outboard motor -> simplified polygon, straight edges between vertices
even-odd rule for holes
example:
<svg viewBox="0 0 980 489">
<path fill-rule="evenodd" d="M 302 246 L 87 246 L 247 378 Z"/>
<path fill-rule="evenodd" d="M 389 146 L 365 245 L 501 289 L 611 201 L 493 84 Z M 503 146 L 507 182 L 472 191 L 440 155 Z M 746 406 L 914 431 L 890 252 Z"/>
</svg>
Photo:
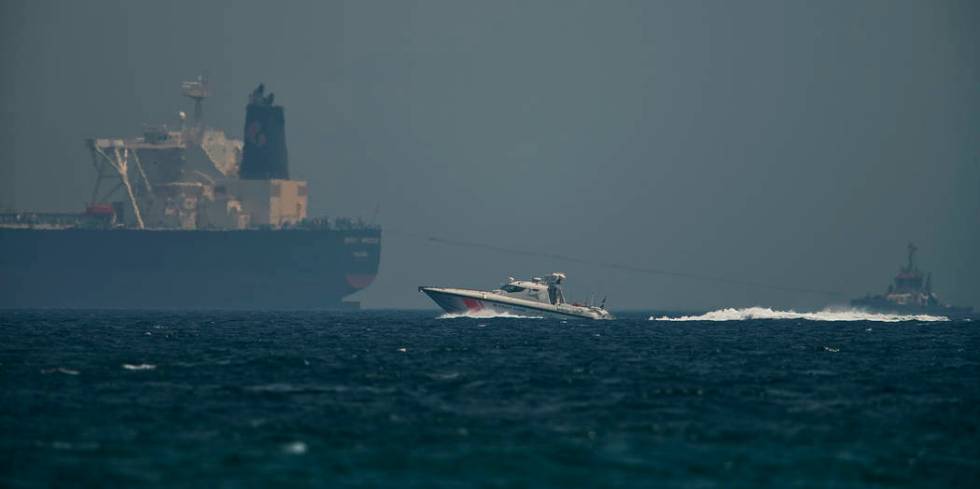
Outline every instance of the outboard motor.
<svg viewBox="0 0 980 489">
<path fill-rule="evenodd" d="M 274 105 L 274 94 L 270 93 L 266 96 L 264 85 L 260 84 L 251 94 L 247 106 L 244 133 L 244 145 L 239 174 L 240 178 L 252 180 L 289 179 L 288 162 L 284 125 L 284 111 L 282 106 Z"/>
</svg>

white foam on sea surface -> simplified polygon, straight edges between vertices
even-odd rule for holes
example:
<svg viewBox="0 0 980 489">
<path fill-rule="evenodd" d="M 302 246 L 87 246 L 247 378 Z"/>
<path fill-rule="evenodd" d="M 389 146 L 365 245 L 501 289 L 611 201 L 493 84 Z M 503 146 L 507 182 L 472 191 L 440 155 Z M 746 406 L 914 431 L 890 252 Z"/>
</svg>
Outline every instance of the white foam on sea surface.
<svg viewBox="0 0 980 489">
<path fill-rule="evenodd" d="M 445 313 L 437 317 L 437 319 L 447 319 L 470 318 L 484 319 L 499 318 L 535 319 L 543 319 L 543 316 L 528 316 L 505 312 L 483 310 L 478 311 L 473 311 L 465 313 Z"/>
<path fill-rule="evenodd" d="M 77 370 L 59 367 L 59 368 L 42 369 L 41 372 L 44 374 L 59 373 L 67 375 L 75 376 L 79 375 L 79 371 Z"/>
<path fill-rule="evenodd" d="M 127 370 L 152 370 L 156 368 L 156 366 L 151 364 L 147 364 L 123 364 L 122 367 Z"/>
<path fill-rule="evenodd" d="M 49 446 L 56 450 L 79 451 L 90 451 L 98 449 L 101 446 L 97 443 L 91 442 L 78 442 L 52 441 Z M 40 446 L 46 446 L 43 443 L 35 442 L 35 445 Z"/>
<path fill-rule="evenodd" d="M 307 444 L 301 441 L 296 441 L 283 445 L 282 449 L 285 453 L 295 455 L 301 455 L 306 453 L 308 449 Z"/>
<path fill-rule="evenodd" d="M 889 314 L 883 313 L 875 313 L 857 309 L 826 309 L 815 312 L 798 312 L 791 310 L 783 311 L 765 307 L 750 307 L 748 308 L 725 308 L 698 315 L 673 317 L 663 316 L 659 317 L 651 316 L 648 320 L 663 321 L 734 321 L 772 319 L 795 319 L 817 321 L 862 321 L 895 322 L 914 321 L 925 322 L 950 321 L 946 316 Z"/>
</svg>

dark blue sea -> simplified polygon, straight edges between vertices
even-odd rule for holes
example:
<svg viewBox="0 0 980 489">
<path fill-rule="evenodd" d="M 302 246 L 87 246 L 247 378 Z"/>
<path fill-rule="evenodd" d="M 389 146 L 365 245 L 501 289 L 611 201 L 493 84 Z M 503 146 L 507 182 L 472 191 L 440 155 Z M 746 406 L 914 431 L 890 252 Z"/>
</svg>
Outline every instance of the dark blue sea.
<svg viewBox="0 0 980 489">
<path fill-rule="evenodd" d="M 980 323 L 965 321 L 827 321 L 800 319 L 751 319 L 720 321 L 650 321 L 646 312 L 607 322 L 518 318 L 438 318 L 438 312 L 283 313 L 29 312 L 0 311 L 0 487 L 248 487 L 271 486 L 376 487 L 645 487 L 980 487 Z"/>
</svg>

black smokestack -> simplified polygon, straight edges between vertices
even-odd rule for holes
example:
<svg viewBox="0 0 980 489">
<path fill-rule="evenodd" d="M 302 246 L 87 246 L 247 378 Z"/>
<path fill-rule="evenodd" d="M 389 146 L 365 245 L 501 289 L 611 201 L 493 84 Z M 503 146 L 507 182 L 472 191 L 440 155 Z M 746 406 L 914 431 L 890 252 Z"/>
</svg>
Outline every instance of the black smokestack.
<svg viewBox="0 0 980 489">
<path fill-rule="evenodd" d="M 264 85 L 260 84 L 250 96 L 247 107 L 244 134 L 244 145 L 239 174 L 242 179 L 262 180 L 273 179 L 288 179 L 288 158 L 285 138 L 283 106 L 273 105 L 274 93 L 264 94 Z"/>
</svg>

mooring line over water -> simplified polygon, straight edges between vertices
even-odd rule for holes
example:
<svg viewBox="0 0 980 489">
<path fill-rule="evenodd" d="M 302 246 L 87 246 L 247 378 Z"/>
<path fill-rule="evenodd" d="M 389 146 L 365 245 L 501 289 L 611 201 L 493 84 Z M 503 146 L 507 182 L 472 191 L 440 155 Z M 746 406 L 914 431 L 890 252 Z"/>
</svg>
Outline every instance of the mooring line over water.
<svg viewBox="0 0 980 489">
<path fill-rule="evenodd" d="M 481 249 L 506 254 L 546 258 L 616 270 L 652 275 L 667 276 L 709 282 L 752 287 L 789 292 L 807 293 L 833 297 L 845 297 L 843 293 L 829 290 L 801 287 L 788 286 L 728 278 L 720 276 L 629 265 L 618 263 L 593 260 L 562 254 L 541 252 L 445 238 L 397 230 L 385 229 L 385 233 L 393 233 L 444 245 L 451 246 Z"/>
</svg>

